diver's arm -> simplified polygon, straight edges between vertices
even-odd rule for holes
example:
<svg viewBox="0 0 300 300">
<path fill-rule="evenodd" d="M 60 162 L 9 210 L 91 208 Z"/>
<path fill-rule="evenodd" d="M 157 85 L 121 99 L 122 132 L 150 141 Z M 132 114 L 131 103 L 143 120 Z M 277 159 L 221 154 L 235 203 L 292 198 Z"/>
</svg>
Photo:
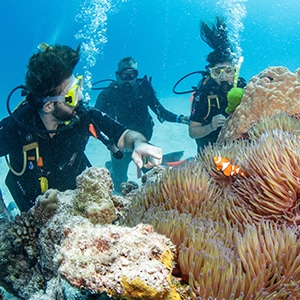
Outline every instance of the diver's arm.
<svg viewBox="0 0 300 300">
<path fill-rule="evenodd" d="M 216 128 L 213 128 L 212 123 L 202 126 L 201 123 L 190 121 L 189 128 L 189 136 L 194 139 L 199 138 L 205 137 L 206 136 L 212 132 L 216 130 Z"/>
<path fill-rule="evenodd" d="M 126 130 L 121 136 L 119 139 L 117 146 L 121 149 L 127 149 L 131 151 L 133 151 L 133 150 L 138 143 L 148 143 L 147 139 L 140 133 L 132 130 Z"/>
<path fill-rule="evenodd" d="M 212 118 L 211 124 L 210 122 L 209 124 L 203 126 L 201 123 L 193 121 L 190 121 L 189 128 L 189 136 L 192 138 L 201 138 L 206 136 L 217 129 L 219 127 L 223 126 L 225 122 L 226 119 L 224 115 L 220 114 L 217 115 Z"/>
<path fill-rule="evenodd" d="M 189 124 L 189 117 L 182 114 L 176 114 L 168 110 L 160 103 L 158 99 L 156 99 L 155 104 L 150 105 L 151 110 L 157 115 L 158 120 L 162 123 L 165 121 L 175 123 Z"/>
<path fill-rule="evenodd" d="M 166 121 L 176 123 L 174 122 L 180 123 L 184 120 L 183 119 L 184 116 L 180 114 L 176 114 L 166 109 L 160 102 L 153 87 L 148 80 L 146 81 L 144 80 L 142 85 L 140 86 L 141 92 L 145 95 L 147 100 L 147 104 L 150 108 L 156 115 L 159 121 L 162 123 Z"/>
</svg>

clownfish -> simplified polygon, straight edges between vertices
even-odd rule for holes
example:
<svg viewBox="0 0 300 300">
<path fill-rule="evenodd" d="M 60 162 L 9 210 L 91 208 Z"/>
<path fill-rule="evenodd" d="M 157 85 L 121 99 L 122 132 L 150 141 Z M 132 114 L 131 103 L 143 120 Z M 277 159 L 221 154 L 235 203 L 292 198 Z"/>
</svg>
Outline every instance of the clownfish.
<svg viewBox="0 0 300 300">
<path fill-rule="evenodd" d="M 247 175 L 241 171 L 239 167 L 231 164 L 228 158 L 221 157 L 219 156 L 215 156 L 214 159 L 214 161 L 216 165 L 217 170 L 219 170 L 223 171 L 224 175 L 227 176 L 234 176 L 238 174 L 245 177 Z"/>
</svg>

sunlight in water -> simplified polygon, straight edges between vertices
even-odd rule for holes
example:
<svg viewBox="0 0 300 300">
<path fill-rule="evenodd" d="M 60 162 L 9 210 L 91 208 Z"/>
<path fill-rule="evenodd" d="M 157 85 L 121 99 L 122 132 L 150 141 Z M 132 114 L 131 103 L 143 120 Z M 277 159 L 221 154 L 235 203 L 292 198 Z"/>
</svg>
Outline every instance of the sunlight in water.
<svg viewBox="0 0 300 300">
<path fill-rule="evenodd" d="M 80 5 L 78 13 L 74 20 L 82 25 L 80 30 L 75 34 L 75 38 L 81 41 L 81 50 L 82 60 L 85 61 L 84 67 L 85 71 L 84 76 L 85 80 L 85 84 L 90 88 L 92 78 L 90 68 L 96 65 L 97 60 L 102 53 L 104 45 L 107 43 L 107 35 L 106 37 L 108 15 L 112 13 L 118 12 L 120 3 L 127 2 L 127 0 L 86 0 Z"/>
<path fill-rule="evenodd" d="M 221 9 L 223 14 L 226 19 L 226 23 L 228 27 L 228 35 L 231 42 L 234 48 L 235 56 L 236 54 L 237 60 L 242 54 L 242 50 L 240 46 L 240 33 L 244 30 L 243 20 L 246 15 L 246 4 L 247 0 L 224 0 L 222 1 L 218 1 L 217 4 Z"/>
</svg>

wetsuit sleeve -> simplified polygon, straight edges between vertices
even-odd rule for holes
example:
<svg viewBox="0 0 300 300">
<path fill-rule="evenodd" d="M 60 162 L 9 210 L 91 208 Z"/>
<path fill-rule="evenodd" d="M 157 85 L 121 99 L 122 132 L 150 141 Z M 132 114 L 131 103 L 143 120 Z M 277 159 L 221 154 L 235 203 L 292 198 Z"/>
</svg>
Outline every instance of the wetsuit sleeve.
<svg viewBox="0 0 300 300">
<path fill-rule="evenodd" d="M 158 119 L 161 123 L 165 121 L 170 122 L 179 122 L 179 117 L 184 115 L 178 115 L 169 111 L 163 107 L 163 106 L 157 99 L 157 101 L 152 109 L 151 105 L 150 107 L 155 114 L 156 114 Z"/>
<path fill-rule="evenodd" d="M 144 80 L 144 81 L 141 86 L 142 92 L 144 92 L 147 94 L 148 104 L 151 110 L 156 114 L 158 119 L 161 123 L 165 121 L 172 122 L 178 122 L 178 118 L 182 115 L 178 115 L 165 109 L 161 103 L 160 103 L 152 86 L 148 80 Z"/>
<path fill-rule="evenodd" d="M 122 134 L 125 132 L 126 128 L 121 124 L 117 122 L 112 119 L 106 114 L 96 109 L 91 108 L 91 119 L 93 123 L 97 128 L 97 130 L 99 130 L 103 132 L 109 139 L 113 140 L 114 143 L 117 144 Z"/>
</svg>

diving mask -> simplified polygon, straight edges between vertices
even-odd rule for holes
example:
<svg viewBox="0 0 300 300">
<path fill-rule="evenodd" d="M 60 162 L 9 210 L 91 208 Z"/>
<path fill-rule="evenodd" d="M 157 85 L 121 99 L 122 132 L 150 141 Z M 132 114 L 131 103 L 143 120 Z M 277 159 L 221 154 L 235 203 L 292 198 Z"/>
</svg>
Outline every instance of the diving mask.
<svg viewBox="0 0 300 300">
<path fill-rule="evenodd" d="M 121 80 L 126 81 L 130 81 L 136 79 L 138 75 L 138 70 L 137 70 L 133 68 L 125 68 L 121 69 L 121 70 L 117 72 Z"/>
<path fill-rule="evenodd" d="M 234 77 L 236 69 L 234 67 L 230 66 L 224 66 L 222 67 L 216 67 L 210 68 L 210 76 L 214 79 L 220 78 L 222 73 L 224 73 L 224 76 L 228 78 Z"/>
<path fill-rule="evenodd" d="M 80 95 L 78 93 L 82 91 L 83 89 L 83 76 L 81 75 L 79 76 L 77 76 L 73 83 L 71 87 L 65 95 L 64 97 L 65 99 L 66 104 L 67 104 L 70 106 L 75 107 L 80 99 Z"/>
<path fill-rule="evenodd" d="M 68 105 L 72 107 L 75 107 L 78 103 L 81 98 L 80 92 L 83 90 L 83 76 L 81 75 L 76 77 L 72 85 L 65 95 L 64 96 L 60 95 L 56 96 L 50 96 L 43 98 L 38 98 L 37 100 L 42 102 L 45 103 L 49 101 L 52 102 L 64 102 Z"/>
</svg>

